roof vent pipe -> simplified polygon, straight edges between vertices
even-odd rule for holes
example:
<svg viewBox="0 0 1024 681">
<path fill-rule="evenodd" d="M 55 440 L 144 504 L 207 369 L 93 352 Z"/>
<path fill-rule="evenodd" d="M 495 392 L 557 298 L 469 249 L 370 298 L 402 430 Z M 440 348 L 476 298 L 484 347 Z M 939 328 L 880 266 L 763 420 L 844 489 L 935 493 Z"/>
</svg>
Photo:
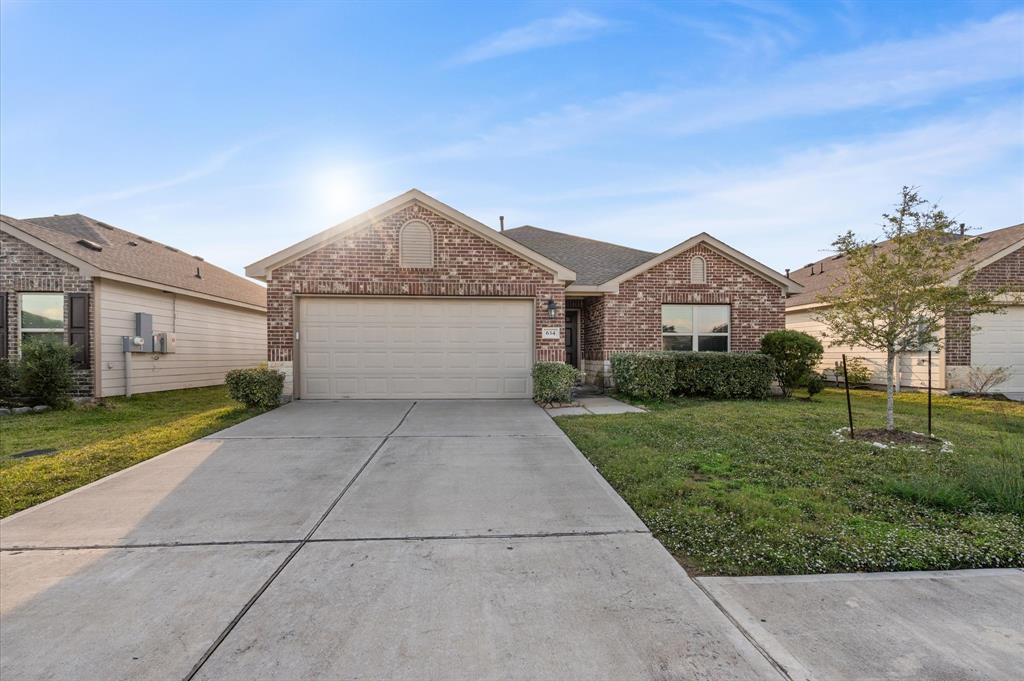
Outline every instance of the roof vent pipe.
<svg viewBox="0 0 1024 681">
<path fill-rule="evenodd" d="M 195 277 L 201 279 L 203 278 L 199 267 L 196 267 Z"/>
<path fill-rule="evenodd" d="M 787 279 L 790 278 L 790 270 L 791 269 L 787 268 L 785 270 L 785 275 Z"/>
<path fill-rule="evenodd" d="M 503 216 L 499 216 L 500 230 L 502 233 L 504 230 L 504 216 L 502 215 Z"/>
<path fill-rule="evenodd" d="M 811 267 L 811 271 L 810 274 L 812 276 L 815 274 L 814 269 L 814 264 L 812 263 L 810 267 Z"/>
</svg>

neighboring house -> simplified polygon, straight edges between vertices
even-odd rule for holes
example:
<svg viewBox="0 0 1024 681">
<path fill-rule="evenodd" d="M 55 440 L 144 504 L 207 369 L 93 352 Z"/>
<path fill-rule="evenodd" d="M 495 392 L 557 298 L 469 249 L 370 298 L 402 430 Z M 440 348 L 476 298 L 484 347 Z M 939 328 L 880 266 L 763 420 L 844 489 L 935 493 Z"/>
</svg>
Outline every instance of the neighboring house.
<svg viewBox="0 0 1024 681">
<path fill-rule="evenodd" d="M 993 390 L 1005 393 L 1024 393 L 1024 306 L 1012 292 L 1005 300 L 1010 304 L 1002 314 L 985 314 L 947 320 L 944 347 L 933 355 L 933 388 L 954 391 L 966 388 L 965 378 L 971 367 L 1010 367 L 1011 379 Z M 789 298 L 786 303 L 786 328 L 804 331 L 822 339 L 826 350 L 821 368 L 829 373 L 843 353 L 864 359 L 874 373 L 873 382 L 879 385 L 885 384 L 885 353 L 860 347 L 833 346 L 827 341 L 825 324 L 816 320 L 815 313 L 823 307 L 817 298 L 845 275 L 846 259 L 842 256 L 832 256 L 803 267 L 791 273 L 791 278 L 804 286 L 804 291 Z M 1024 224 L 966 237 L 978 241 L 971 257 L 958 265 L 950 278 L 954 279 L 971 264 L 977 273 L 975 283 L 977 287 L 994 288 L 1006 286 L 1013 292 L 1024 292 Z M 927 386 L 927 351 L 903 354 L 899 359 L 897 377 L 901 386 L 919 388 Z"/>
<path fill-rule="evenodd" d="M 639 350 L 754 351 L 766 331 L 784 328 L 785 296 L 801 290 L 801 286 L 703 232 L 662 253 L 651 253 L 530 227 L 498 232 L 419 191 L 415 189 L 247 267 L 246 274 L 268 282 L 268 360 L 289 376 L 285 390 L 301 398 L 529 397 L 532 393 L 530 374 L 534 361 L 566 361 L 585 370 L 587 380 L 600 383 L 610 379 L 609 359 L 613 352 Z"/>
<path fill-rule="evenodd" d="M 78 214 L 21 220 L 0 216 L 0 357 L 19 357 L 23 344 L 41 336 L 55 338 L 76 347 L 74 395 L 99 397 L 126 394 L 126 362 L 121 338 L 135 335 L 135 312 L 152 314 L 153 331 L 175 334 L 175 353 L 134 353 L 129 363 L 131 392 L 146 392 L 222 384 L 226 370 L 257 365 L 266 358 L 265 288 L 206 262 L 201 258 Z"/>
</svg>

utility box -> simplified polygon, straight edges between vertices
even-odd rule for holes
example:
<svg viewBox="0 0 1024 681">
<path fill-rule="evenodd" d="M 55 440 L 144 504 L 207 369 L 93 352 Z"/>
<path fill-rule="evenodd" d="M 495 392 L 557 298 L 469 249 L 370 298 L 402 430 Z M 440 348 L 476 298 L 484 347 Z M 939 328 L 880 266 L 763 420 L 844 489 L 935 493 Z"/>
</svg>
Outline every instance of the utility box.
<svg viewBox="0 0 1024 681">
<path fill-rule="evenodd" d="M 172 354 L 176 352 L 176 337 L 174 333 L 164 332 L 159 332 L 154 337 L 154 348 L 155 352 L 167 354 Z"/>
<path fill-rule="evenodd" d="M 137 312 L 135 315 L 135 335 L 130 337 L 128 336 L 123 337 L 123 352 L 143 352 L 150 353 L 154 351 L 154 341 L 152 315 L 148 313 Z"/>
</svg>

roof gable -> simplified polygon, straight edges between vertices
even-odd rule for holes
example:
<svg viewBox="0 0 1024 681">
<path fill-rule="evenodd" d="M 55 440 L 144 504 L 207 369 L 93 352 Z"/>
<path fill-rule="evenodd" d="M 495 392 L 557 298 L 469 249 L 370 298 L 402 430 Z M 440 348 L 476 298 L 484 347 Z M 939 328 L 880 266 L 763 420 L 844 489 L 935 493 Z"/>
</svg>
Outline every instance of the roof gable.
<svg viewBox="0 0 1024 681">
<path fill-rule="evenodd" d="M 715 238 L 705 231 L 684 241 L 604 283 L 601 288 L 617 289 L 618 284 L 637 276 L 700 244 L 704 244 L 721 255 L 777 285 L 789 293 L 801 291 L 803 286 Z"/>
<path fill-rule="evenodd" d="M 74 214 L 22 220 L 2 216 L 4 231 L 76 266 L 87 276 L 107 276 L 146 286 L 173 289 L 207 298 L 264 309 L 266 305 L 266 293 L 264 287 L 209 263 L 200 258 L 81 214 Z"/>
<path fill-rule="evenodd" d="M 832 255 L 791 271 L 790 277 L 805 287 L 802 292 L 787 299 L 786 304 L 787 308 L 812 305 L 819 305 L 818 298 L 831 288 L 834 283 L 842 280 L 847 266 L 847 259 L 841 255 Z M 955 282 L 969 265 L 979 269 L 1006 256 L 1015 250 L 1024 247 L 1024 223 L 970 236 L 979 242 L 971 256 L 962 260 L 953 271 L 951 279 Z M 878 248 L 885 248 L 888 241 L 878 243 Z"/>
<path fill-rule="evenodd" d="M 411 189 L 403 194 L 252 264 L 246 267 L 247 275 L 256 278 L 267 279 L 274 269 L 297 259 L 403 209 L 413 202 L 419 203 L 472 233 L 552 273 L 556 279 L 569 282 L 575 280 L 576 273 L 564 265 L 518 242 L 416 189 Z"/>
</svg>

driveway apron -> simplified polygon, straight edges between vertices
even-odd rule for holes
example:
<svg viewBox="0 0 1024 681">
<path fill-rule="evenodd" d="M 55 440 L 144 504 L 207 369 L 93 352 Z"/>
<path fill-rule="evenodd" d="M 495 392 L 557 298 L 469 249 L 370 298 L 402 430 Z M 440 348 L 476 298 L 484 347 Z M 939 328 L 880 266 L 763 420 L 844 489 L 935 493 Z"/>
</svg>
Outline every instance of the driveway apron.
<svg viewBox="0 0 1024 681">
<path fill-rule="evenodd" d="M 0 521 L 0 675 L 5 678 L 362 679 L 773 679 L 781 676 L 696 586 L 544 412 L 526 400 L 391 401 L 295 402 Z"/>
</svg>

